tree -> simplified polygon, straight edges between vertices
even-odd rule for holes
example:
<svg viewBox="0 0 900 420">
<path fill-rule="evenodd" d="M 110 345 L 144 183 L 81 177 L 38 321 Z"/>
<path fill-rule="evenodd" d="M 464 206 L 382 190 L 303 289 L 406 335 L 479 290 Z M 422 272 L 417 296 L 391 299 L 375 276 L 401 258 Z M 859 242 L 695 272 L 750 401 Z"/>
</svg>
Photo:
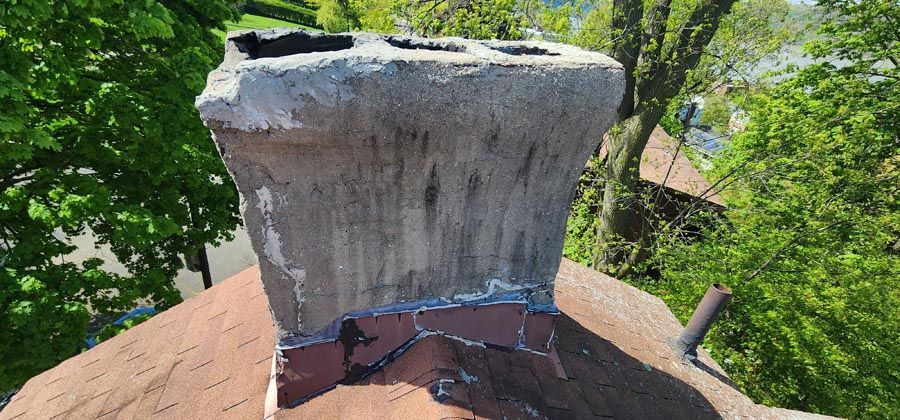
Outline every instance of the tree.
<svg viewBox="0 0 900 420">
<path fill-rule="evenodd" d="M 802 24 L 790 20 L 791 5 L 785 0 L 743 0 L 735 3 L 730 14 L 724 17 L 719 28 L 707 47 L 698 65 L 689 75 L 688 80 L 682 91 L 683 95 L 705 95 L 723 83 L 735 80 L 753 85 L 761 84 L 764 73 L 758 68 L 763 60 L 781 51 L 785 45 L 793 44 L 804 31 Z"/>
<path fill-rule="evenodd" d="M 579 233 L 580 238 L 594 236 L 592 265 L 597 269 L 622 278 L 647 256 L 653 238 L 648 229 L 633 229 L 641 212 L 642 193 L 639 189 L 639 161 L 651 132 L 671 111 L 670 107 L 677 99 L 711 87 L 713 82 L 742 73 L 760 58 L 777 50 L 787 35 L 773 20 L 783 19 L 787 9 L 785 1 L 753 0 L 737 5 L 736 16 L 728 17 L 736 0 L 707 0 L 692 2 L 657 0 L 647 3 L 637 0 L 598 1 L 588 5 L 576 0 L 568 9 L 574 13 L 572 20 L 580 22 L 580 26 L 557 38 L 586 48 L 606 52 L 622 64 L 625 70 L 626 89 L 618 115 L 619 122 L 607 133 L 605 158 L 589 167 L 589 178 L 602 182 L 600 193 L 591 195 L 600 200 L 594 234 Z M 554 11 L 538 7 L 539 15 L 537 22 L 550 22 L 552 27 L 563 27 Z M 728 28 L 716 38 L 720 26 Z M 728 35 L 742 32 L 743 37 Z"/>
<path fill-rule="evenodd" d="M 795 71 L 791 78 L 751 100 L 749 127 L 714 164 L 713 177 L 731 186 L 724 192 L 729 206 L 724 219 L 714 223 L 699 237 L 672 236 L 656 250 L 654 264 L 661 268 L 661 280 L 641 281 L 637 284 L 660 295 L 682 320 L 686 320 L 710 281 L 723 282 L 734 290 L 736 298 L 717 323 L 704 344 L 744 390 L 758 402 L 845 417 L 900 418 L 900 328 L 900 245 L 900 71 L 896 65 L 900 54 L 900 5 L 890 0 L 826 0 L 819 3 L 827 15 L 818 38 L 804 47 L 816 64 Z"/>
<path fill-rule="evenodd" d="M 703 0 L 696 2 L 687 15 L 678 23 L 670 22 L 671 0 L 652 1 L 645 17 L 641 0 L 614 0 L 612 16 L 612 57 L 624 65 L 626 81 L 625 94 L 619 110 L 619 122 L 608 134 L 602 203 L 599 215 L 597 240 L 599 252 L 595 255 L 595 268 L 620 277 L 629 272 L 649 238 L 644 235 L 633 237 L 629 229 L 634 214 L 630 202 L 637 191 L 639 178 L 639 161 L 651 133 L 666 112 L 670 101 L 678 95 L 693 69 L 697 67 L 705 49 L 712 39 L 722 19 L 730 10 L 735 0 Z M 625 247 L 616 246 L 623 241 L 639 244 L 628 253 Z"/>
<path fill-rule="evenodd" d="M 317 24 L 329 32 L 339 32 L 364 30 L 368 31 L 390 33 L 395 32 L 395 18 L 396 10 L 401 3 L 396 0 L 311 0 L 317 9 L 316 14 Z"/>
<path fill-rule="evenodd" d="M 421 36 L 458 36 L 473 39 L 520 39 L 524 38 L 525 16 L 517 7 L 517 0 L 421 0 L 410 2 L 401 2 L 397 9 L 399 18 L 408 25 L 413 32 Z"/>
<path fill-rule="evenodd" d="M 588 264 L 619 277 L 627 275 L 646 257 L 654 239 L 653 219 L 637 224 L 635 218 L 652 218 L 653 204 L 663 188 L 653 191 L 641 190 L 639 179 L 639 160 L 652 130 L 671 115 L 684 97 L 706 92 L 720 82 L 733 78 L 746 78 L 761 59 L 778 51 L 793 35 L 784 23 L 789 8 L 784 0 L 770 0 L 675 2 L 664 0 L 651 2 L 645 14 L 643 1 L 598 1 L 587 5 L 580 1 L 567 3 L 577 27 L 568 27 L 557 17 L 561 9 L 536 8 L 538 29 L 543 33 L 549 28 L 562 28 L 568 32 L 553 34 L 550 38 L 570 42 L 585 48 L 607 52 L 625 66 L 626 93 L 619 111 L 619 123 L 611 129 L 607 137 L 607 152 L 602 161 L 591 162 L 585 174 L 588 183 L 599 186 L 601 191 L 588 193 L 598 204 L 584 202 L 584 195 L 580 193 L 575 205 L 575 216 L 584 215 L 585 208 L 597 208 L 596 222 L 576 220 L 569 233 L 582 239 L 593 238 L 596 243 L 589 245 L 569 240 L 568 254 L 584 255 L 583 246 L 589 247 L 593 255 Z M 597 232 L 584 232 L 585 228 L 595 228 Z"/>
<path fill-rule="evenodd" d="M 0 4 L 0 147 L 0 325 L 0 390 L 12 387 L 79 351 L 92 316 L 128 310 L 140 301 L 166 308 L 181 300 L 172 280 L 184 263 L 180 259 L 228 237 L 237 224 L 237 195 L 192 102 L 205 85 L 205 76 L 220 59 L 222 44 L 211 29 L 224 29 L 223 22 L 238 17 L 223 1 L 191 0 L 101 2 L 27 0 Z M 74 248 L 69 239 L 91 231 L 99 244 L 107 244 L 131 274 L 123 277 L 104 271 L 100 260 L 92 259 L 78 265 L 65 259 Z"/>
<path fill-rule="evenodd" d="M 625 66 L 626 91 L 619 113 L 619 123 L 610 130 L 604 167 L 602 193 L 590 195 L 602 200 L 597 214 L 596 233 L 588 235 L 598 239 L 593 249 L 592 266 L 622 277 L 646 256 L 652 239 L 649 229 L 635 233 L 631 229 L 642 200 L 638 190 L 639 160 L 651 132 L 669 112 L 673 100 L 712 87 L 713 82 L 732 77 L 745 77 L 762 58 L 779 50 L 792 34 L 783 22 L 789 10 L 785 0 L 745 0 L 738 5 L 733 17 L 728 14 L 736 0 L 706 0 L 697 2 L 662 0 L 653 1 L 644 17 L 644 2 L 640 0 L 597 1 L 577 0 L 550 3 L 534 0 L 422 0 L 411 2 L 392 0 L 320 0 L 320 19 L 324 9 L 331 16 L 333 10 L 352 10 L 340 16 L 352 16 L 352 21 L 359 22 L 374 11 L 393 10 L 397 25 L 422 36 L 460 36 L 475 38 L 521 39 L 529 28 L 538 36 L 609 53 Z M 360 23 L 356 28 L 392 32 L 394 23 L 376 27 Z M 720 25 L 726 28 L 715 38 Z M 372 19 L 383 24 L 387 19 Z M 388 8 L 384 1 L 395 3 Z"/>
<path fill-rule="evenodd" d="M 457 36 L 475 39 L 521 39 L 524 35 L 525 15 L 516 7 L 518 0 L 313 0 L 317 6 L 317 23 L 327 31 L 336 32 L 355 30 L 362 30 L 386 33 L 393 33 L 399 30 L 426 37 L 439 36 Z"/>
<path fill-rule="evenodd" d="M 339 32 L 350 31 L 359 26 L 358 12 L 351 9 L 351 3 L 347 0 L 313 0 L 316 7 L 316 23 L 328 32 Z"/>
</svg>

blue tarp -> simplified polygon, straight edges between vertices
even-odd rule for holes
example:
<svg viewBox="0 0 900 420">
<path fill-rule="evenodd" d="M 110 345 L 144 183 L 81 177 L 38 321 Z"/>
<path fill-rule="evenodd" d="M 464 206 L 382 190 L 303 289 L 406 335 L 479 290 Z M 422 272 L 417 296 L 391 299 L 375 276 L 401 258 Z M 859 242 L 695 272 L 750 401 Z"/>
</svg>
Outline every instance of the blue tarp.
<svg viewBox="0 0 900 420">
<path fill-rule="evenodd" d="M 125 314 L 112 323 L 112 325 L 121 326 L 129 319 L 144 315 L 152 315 L 156 313 L 155 308 L 151 306 L 138 306 Z M 95 336 L 89 336 L 85 341 L 87 348 L 92 348 L 98 344 L 97 340 Z"/>
<path fill-rule="evenodd" d="M 154 307 L 150 306 L 138 306 L 125 314 L 117 320 L 113 322 L 113 325 L 121 326 L 128 319 L 143 315 L 152 315 L 156 312 Z"/>
</svg>

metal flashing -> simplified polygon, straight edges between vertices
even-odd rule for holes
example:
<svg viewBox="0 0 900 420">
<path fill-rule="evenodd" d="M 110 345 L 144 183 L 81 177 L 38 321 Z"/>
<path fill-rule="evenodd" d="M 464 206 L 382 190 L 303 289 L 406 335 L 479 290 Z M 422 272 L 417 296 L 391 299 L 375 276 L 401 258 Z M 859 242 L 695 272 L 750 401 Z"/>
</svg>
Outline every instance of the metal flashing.
<svg viewBox="0 0 900 420">
<path fill-rule="evenodd" d="M 428 335 L 438 334 L 483 346 L 525 351 L 545 355 L 552 352 L 551 342 L 558 312 L 535 312 L 530 310 L 526 301 L 491 301 L 478 304 L 454 304 L 428 307 L 411 303 L 346 315 L 333 323 L 327 332 L 334 335 L 329 338 L 319 333 L 314 340 L 291 346 L 280 345 L 276 347 L 274 372 L 267 394 L 276 396 L 274 407 L 270 404 L 267 411 L 283 407 L 296 406 L 342 383 L 350 384 L 364 378 L 401 354 L 415 342 Z"/>
<path fill-rule="evenodd" d="M 471 307 L 487 307 L 495 305 L 507 305 L 514 304 L 523 306 L 528 313 L 537 313 L 558 314 L 559 310 L 551 299 L 548 303 L 536 303 L 531 300 L 531 289 L 524 289 L 513 293 L 496 294 L 490 297 L 468 301 L 454 302 L 443 298 L 422 300 L 396 303 L 347 313 L 335 320 L 326 328 L 312 335 L 306 336 L 297 336 L 281 339 L 276 344 L 276 350 L 282 350 L 338 340 L 341 330 L 342 323 L 347 320 L 417 312 L 432 312 L 438 310 L 444 310 Z"/>
</svg>

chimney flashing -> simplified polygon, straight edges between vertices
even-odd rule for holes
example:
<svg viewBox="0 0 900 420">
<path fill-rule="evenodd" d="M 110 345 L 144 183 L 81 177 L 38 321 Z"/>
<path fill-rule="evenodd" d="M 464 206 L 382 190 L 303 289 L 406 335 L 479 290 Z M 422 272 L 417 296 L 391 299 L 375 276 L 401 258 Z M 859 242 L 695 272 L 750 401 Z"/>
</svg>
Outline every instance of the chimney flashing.
<svg viewBox="0 0 900 420">
<path fill-rule="evenodd" d="M 335 320 L 327 327 L 312 335 L 306 336 L 293 336 L 276 343 L 276 350 L 290 349 L 325 342 L 332 342 L 339 339 L 342 323 L 349 320 L 372 317 L 376 318 L 384 316 L 460 308 L 509 304 L 523 305 L 527 312 L 533 314 L 559 315 L 559 311 L 552 299 L 548 303 L 536 304 L 527 299 L 527 294 L 523 293 L 511 293 L 496 295 L 491 297 L 456 303 L 441 298 L 391 304 L 368 309 L 350 312 Z"/>
<path fill-rule="evenodd" d="M 277 345 L 269 394 L 277 394 L 275 408 L 295 406 L 339 384 L 352 384 L 364 378 L 401 354 L 418 340 L 430 335 L 439 334 L 472 345 L 530 352 L 542 355 L 552 354 L 552 339 L 558 312 L 534 312 L 529 310 L 526 301 L 494 301 L 477 304 L 456 304 L 421 308 L 396 312 L 375 312 L 345 317 L 328 328 L 329 333 L 336 333 L 334 337 L 319 336 L 314 340 Z"/>
</svg>

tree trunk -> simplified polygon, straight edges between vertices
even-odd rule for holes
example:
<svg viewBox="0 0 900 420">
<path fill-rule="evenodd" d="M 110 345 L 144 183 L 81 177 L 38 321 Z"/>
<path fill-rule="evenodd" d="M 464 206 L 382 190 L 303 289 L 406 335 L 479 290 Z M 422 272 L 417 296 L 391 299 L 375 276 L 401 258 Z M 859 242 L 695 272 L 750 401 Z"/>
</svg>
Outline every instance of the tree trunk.
<svg viewBox="0 0 900 420">
<path fill-rule="evenodd" d="M 205 244 L 203 244 L 197 251 L 197 255 L 199 262 L 199 268 L 201 273 L 204 286 L 204 289 L 209 289 L 213 286 L 210 267 L 206 250 Z M 199 222 L 199 217 L 197 209 L 189 203 L 188 203 L 190 218 L 191 216 L 191 222 L 195 229 L 202 229 Z"/>
<path fill-rule="evenodd" d="M 213 286 L 210 267 L 205 246 L 198 249 L 198 254 L 200 269 L 204 286 L 204 289 L 208 289 Z"/>
<path fill-rule="evenodd" d="M 651 133 L 659 122 L 669 103 L 681 90 L 689 73 L 697 66 L 704 51 L 718 28 L 722 16 L 729 12 L 735 0 L 698 0 L 689 16 L 675 29 L 669 20 L 670 0 L 651 1 L 646 23 L 642 22 L 644 0 L 614 0 L 613 5 L 612 30 L 612 55 L 623 65 L 626 77 L 625 91 L 619 113 L 620 122 L 608 133 L 606 162 L 602 206 L 598 216 L 597 250 L 594 256 L 594 268 L 621 278 L 632 270 L 635 264 L 648 256 L 647 248 L 650 244 L 649 227 L 644 220 L 635 220 L 638 202 L 636 193 L 640 177 L 639 170 L 641 156 Z M 665 42 L 668 33 L 678 34 L 669 42 Z"/>
<path fill-rule="evenodd" d="M 599 213 L 597 240 L 597 252 L 594 257 L 595 268 L 618 277 L 627 274 L 640 257 L 646 254 L 640 250 L 645 246 L 647 229 L 643 229 L 640 221 L 635 219 L 636 192 L 640 176 L 639 170 L 641 156 L 651 133 L 658 123 L 665 109 L 665 105 L 651 109 L 639 109 L 633 115 L 610 130 L 607 142 L 607 152 L 602 206 Z"/>
</svg>

